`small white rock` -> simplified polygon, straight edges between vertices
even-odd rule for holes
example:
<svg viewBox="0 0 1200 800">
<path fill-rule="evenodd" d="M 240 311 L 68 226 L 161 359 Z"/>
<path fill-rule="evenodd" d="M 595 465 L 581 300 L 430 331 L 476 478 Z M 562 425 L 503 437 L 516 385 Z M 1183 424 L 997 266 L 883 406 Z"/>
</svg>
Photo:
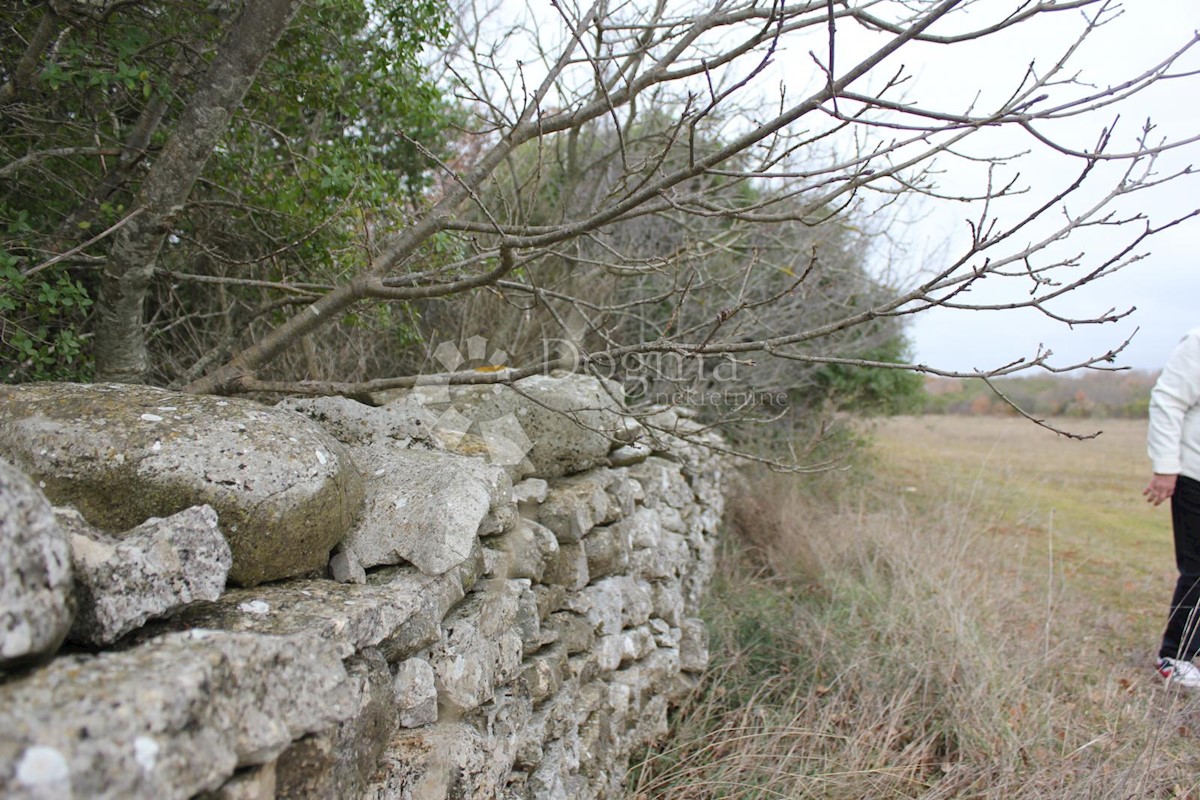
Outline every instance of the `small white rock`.
<svg viewBox="0 0 1200 800">
<path fill-rule="evenodd" d="M 144 771 L 148 772 L 154 769 L 160 748 L 157 742 L 151 738 L 146 736 L 137 736 L 134 741 L 134 747 L 135 759 Z"/>
<path fill-rule="evenodd" d="M 153 414 L 145 413 L 140 415 L 140 419 L 144 421 L 153 422 L 158 422 L 163 420 L 163 417 Z"/>
<path fill-rule="evenodd" d="M 239 604 L 238 609 L 243 612 L 258 615 L 265 615 L 271 612 L 270 605 L 264 601 L 260 600 L 254 600 Z"/>
<path fill-rule="evenodd" d="M 16 769 L 16 778 L 19 783 L 30 787 L 50 788 L 69 782 L 69 769 L 66 759 L 59 751 L 51 747 L 36 745 L 26 749 Z"/>
</svg>

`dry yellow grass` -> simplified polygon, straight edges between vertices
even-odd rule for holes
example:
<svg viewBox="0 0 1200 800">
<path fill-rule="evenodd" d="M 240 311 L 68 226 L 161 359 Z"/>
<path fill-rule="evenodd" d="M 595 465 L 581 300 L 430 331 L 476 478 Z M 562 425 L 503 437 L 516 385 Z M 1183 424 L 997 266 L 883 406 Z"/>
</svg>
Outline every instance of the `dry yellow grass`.
<svg viewBox="0 0 1200 800">
<path fill-rule="evenodd" d="M 857 800 L 867 798 L 1037 800 L 1166 798 L 1200 800 L 1200 696 L 1165 689 L 1151 667 L 1173 576 L 1168 513 L 1147 507 L 1139 494 L 1147 476 L 1139 422 L 1104 422 L 1105 436 L 1085 443 L 1062 439 L 1021 420 L 950 418 L 886 419 L 874 431 L 873 459 L 858 482 L 842 473 L 803 477 L 755 474 L 732 500 L 726 551 L 707 612 L 714 655 L 703 684 L 676 717 L 674 736 L 639 764 L 629 782 L 634 797 L 679 800 L 709 798 Z"/>
<path fill-rule="evenodd" d="M 1103 433 L 1087 441 L 1071 440 L 1019 418 L 930 416 L 881 420 L 874 431 L 877 473 L 898 491 L 911 493 L 915 502 L 936 505 L 947 503 L 969 505 L 987 533 L 1006 541 L 1013 561 L 1033 571 L 1053 568 L 1068 595 L 1097 606 L 1106 622 L 1128 631 L 1131 643 L 1141 636 L 1148 648 L 1159 630 L 1175 576 L 1168 506 L 1154 508 L 1140 494 L 1149 477 L 1149 463 L 1145 455 L 1145 422 L 1136 420 L 1056 420 L 1055 426 L 1080 434 Z"/>
</svg>

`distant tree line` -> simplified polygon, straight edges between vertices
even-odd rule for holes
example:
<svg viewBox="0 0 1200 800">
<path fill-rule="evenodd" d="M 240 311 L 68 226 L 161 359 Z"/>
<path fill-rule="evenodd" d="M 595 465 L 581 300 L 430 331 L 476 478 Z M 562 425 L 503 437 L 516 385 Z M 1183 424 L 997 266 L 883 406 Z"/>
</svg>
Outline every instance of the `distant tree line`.
<svg viewBox="0 0 1200 800">
<path fill-rule="evenodd" d="M 1130 370 L 1115 372 L 1104 371 L 1079 373 L 1072 375 L 1025 376 L 993 379 L 992 383 L 999 392 L 1029 414 L 1044 417 L 1077 417 L 1142 418 L 1147 417 L 1150 393 L 1159 372 Z M 923 412 L 931 414 L 986 415 L 1010 415 L 1016 413 L 1013 407 L 982 381 L 933 377 L 926 380 Z"/>
</svg>

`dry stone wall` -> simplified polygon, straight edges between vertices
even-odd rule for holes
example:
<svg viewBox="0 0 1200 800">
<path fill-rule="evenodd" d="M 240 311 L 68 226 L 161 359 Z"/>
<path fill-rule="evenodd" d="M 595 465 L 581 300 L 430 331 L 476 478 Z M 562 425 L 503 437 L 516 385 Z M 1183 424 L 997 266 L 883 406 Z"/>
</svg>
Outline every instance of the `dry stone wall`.
<svg viewBox="0 0 1200 800">
<path fill-rule="evenodd" d="M 421 388 L 374 407 L 334 398 L 286 401 L 278 406 L 184 396 L 141 387 L 50 385 L 0 388 L 0 580 L 0 796 L 8 798 L 389 798 L 581 799 L 622 797 L 630 754 L 667 731 L 667 710 L 692 687 L 707 661 L 705 626 L 695 617 L 710 576 L 722 505 L 722 461 L 676 436 L 649 437 L 615 401 L 609 386 L 577 375 L 527 378 L 512 388 Z M 695 425 L 664 409 L 656 425 L 702 437 Z"/>
</svg>

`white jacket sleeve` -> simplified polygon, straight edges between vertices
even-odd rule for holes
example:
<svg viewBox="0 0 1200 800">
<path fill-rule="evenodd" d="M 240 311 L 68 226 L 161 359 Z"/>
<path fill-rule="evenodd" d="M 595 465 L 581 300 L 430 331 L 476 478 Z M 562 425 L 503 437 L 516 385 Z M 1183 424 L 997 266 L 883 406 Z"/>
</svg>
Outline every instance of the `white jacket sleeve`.
<svg viewBox="0 0 1200 800">
<path fill-rule="evenodd" d="M 1188 332 L 1172 353 L 1151 393 L 1147 447 L 1154 474 L 1180 474 L 1184 444 L 1184 420 L 1186 413 L 1200 402 L 1200 328 Z"/>
</svg>

